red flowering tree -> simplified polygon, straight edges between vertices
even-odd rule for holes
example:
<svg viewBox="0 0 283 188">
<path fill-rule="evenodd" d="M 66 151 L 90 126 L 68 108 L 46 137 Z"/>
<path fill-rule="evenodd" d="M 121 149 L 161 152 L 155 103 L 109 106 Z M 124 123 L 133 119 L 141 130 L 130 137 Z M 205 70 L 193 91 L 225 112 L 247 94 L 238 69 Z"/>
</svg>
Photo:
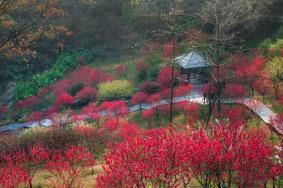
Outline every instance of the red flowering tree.
<svg viewBox="0 0 283 188">
<path fill-rule="evenodd" d="M 252 59 L 252 61 L 249 61 L 249 59 L 247 57 L 238 55 L 239 56 L 234 56 L 232 59 L 232 65 L 229 66 L 232 68 L 232 69 L 236 79 L 240 81 L 251 88 L 252 90 L 253 95 L 254 93 L 254 89 L 253 82 L 258 79 L 261 75 L 261 71 L 263 70 L 265 64 L 265 60 L 262 56 L 258 56 Z"/>
<path fill-rule="evenodd" d="M 171 74 L 172 72 L 172 68 L 171 66 L 167 66 L 162 68 L 161 69 L 158 75 L 157 79 L 157 83 L 159 87 L 164 88 L 170 88 L 172 83 L 172 78 Z M 177 83 L 177 78 L 180 77 L 181 74 L 180 73 L 178 70 L 175 70 L 174 73 L 173 77 L 174 77 L 173 81 L 175 83 L 172 84 L 175 84 L 176 81 Z"/>
<path fill-rule="evenodd" d="M 183 113 L 185 119 L 185 123 L 191 125 L 194 123 L 196 123 L 198 119 L 199 111 L 200 108 L 198 104 L 194 103 L 186 102 L 178 102 L 180 103 L 176 103 L 175 106 L 176 110 Z"/>
<path fill-rule="evenodd" d="M 53 175 L 53 177 L 51 181 L 52 186 L 57 187 L 61 187 L 65 188 L 72 187 L 81 187 L 82 183 L 78 178 L 86 169 L 94 166 L 95 164 L 94 156 L 89 152 L 86 151 L 83 147 L 79 146 L 74 146 L 72 145 L 67 147 L 67 149 L 63 152 L 59 150 L 58 150 L 52 155 L 50 160 L 45 164 L 45 168 Z"/>
<path fill-rule="evenodd" d="M 106 130 L 108 132 L 112 133 L 118 130 L 119 126 L 120 126 L 120 122 L 114 119 L 108 119 L 108 120 L 104 122 L 103 126 L 104 130 Z"/>
<path fill-rule="evenodd" d="M 82 83 L 87 86 L 98 86 L 96 85 L 103 82 L 112 81 L 113 79 L 114 78 L 110 75 L 109 75 L 98 69 L 89 67 L 90 66 L 83 66 L 83 67 L 72 73 L 67 77 L 72 81 L 72 84 L 81 83 Z"/>
<path fill-rule="evenodd" d="M 51 117 L 57 112 L 57 108 L 54 106 L 52 106 L 48 108 L 45 112 L 46 116 Z"/>
<path fill-rule="evenodd" d="M 161 98 L 162 99 L 166 100 L 169 104 L 171 97 L 170 98 L 171 93 L 171 90 L 168 88 L 164 88 L 159 91 L 161 92 L 158 92 L 158 93 Z"/>
<path fill-rule="evenodd" d="M 32 180 L 36 172 L 41 166 L 49 157 L 49 150 L 45 147 L 39 144 L 36 144 L 27 148 L 27 151 L 23 150 L 20 151 L 7 154 L 1 157 L 1 159 L 4 165 L 1 169 L 0 167 L 0 172 L 2 175 L 0 179 L 0 183 L 4 186 L 11 187 L 21 184 L 20 183 L 28 184 L 31 188 L 32 186 Z M 15 174 L 15 170 L 19 170 L 18 175 Z M 12 175 L 13 175 L 14 173 L 15 177 L 7 178 Z M 10 174 L 5 174 L 7 173 L 12 173 Z M 1 180 L 2 176 L 4 178 Z M 16 179 L 11 179 L 11 178 L 15 178 Z"/>
<path fill-rule="evenodd" d="M 107 119 L 114 117 L 115 121 L 116 119 L 116 124 L 119 124 L 119 120 L 123 117 L 124 117 L 129 114 L 129 109 L 124 101 L 119 100 L 117 101 L 106 101 L 102 103 L 99 107 L 99 111 L 100 110 L 104 111 L 105 115 L 106 115 Z"/>
<path fill-rule="evenodd" d="M 184 135 L 172 131 L 168 132 L 167 130 L 157 130 L 147 133 L 147 136 L 129 139 L 122 143 L 116 145 L 105 157 L 104 173 L 96 178 L 96 186 L 100 188 L 105 187 L 175 187 L 188 185 L 190 181 L 190 174 L 186 164 L 186 160 L 185 149 L 188 144 Z"/>
<path fill-rule="evenodd" d="M 282 173 L 282 165 L 276 162 L 272 159 L 275 155 L 273 147 L 266 142 L 267 137 L 265 133 L 259 130 L 246 131 L 239 122 L 227 124 L 221 121 L 217 124 L 209 124 L 207 129 L 202 128 L 194 132 L 190 135 L 186 135 L 172 131 L 163 130 L 151 130 L 136 138 L 126 140 L 126 141 L 116 145 L 105 157 L 104 173 L 97 177 L 97 187 L 160 187 L 158 186 L 167 187 L 189 186 L 190 180 L 193 176 L 202 187 L 230 187 L 236 185 L 240 187 L 265 187 L 268 181 Z"/>
<path fill-rule="evenodd" d="M 269 88 L 272 84 L 269 79 L 269 77 L 267 73 L 265 72 L 261 72 L 261 73 L 260 77 L 256 80 L 252 82 L 252 85 L 253 89 L 257 91 L 262 95 L 263 101 L 265 100 L 265 97 L 268 92 Z"/>
<path fill-rule="evenodd" d="M 239 84 L 232 83 L 225 87 L 224 92 L 223 90 L 224 96 L 232 98 L 242 98 L 246 96 L 247 96 L 247 91 L 245 87 Z"/>
<path fill-rule="evenodd" d="M 76 95 L 75 98 L 80 101 L 88 103 L 94 101 L 96 98 L 97 94 L 97 90 L 94 88 L 89 87 L 85 87 L 79 91 Z"/>
<path fill-rule="evenodd" d="M 136 137 L 139 133 L 140 132 L 136 124 L 134 123 L 128 123 L 126 122 L 120 125 L 118 134 L 121 138 L 126 140 L 127 139 Z"/>
<path fill-rule="evenodd" d="M 72 87 L 70 86 L 75 85 L 74 81 L 73 83 L 72 80 L 67 77 L 66 78 L 55 83 L 50 86 L 50 88 L 54 96 L 57 96 L 61 94 L 61 93 L 65 93 L 65 91 L 66 89 Z"/>
<path fill-rule="evenodd" d="M 160 93 L 155 93 L 157 94 L 154 94 L 150 96 L 149 95 L 148 102 L 151 106 L 151 107 L 153 110 L 157 121 L 159 120 L 159 116 L 158 105 L 159 101 L 160 103 L 161 97 Z"/>
<path fill-rule="evenodd" d="M 275 177 L 272 169 L 277 165 L 272 161 L 273 151 L 270 145 L 265 143 L 266 137 L 265 135 L 261 134 L 257 131 L 248 132 L 242 129 L 242 125 L 238 123 L 228 124 L 221 123 L 218 125 L 209 124 L 209 132 L 202 129 L 193 135 L 190 149 L 188 151 L 190 156 L 189 158 L 193 175 L 203 187 L 214 185 L 218 187 L 229 187 L 233 184 L 236 184 L 241 187 L 258 187 L 266 185 L 267 181 Z"/>
<path fill-rule="evenodd" d="M 131 104 L 136 105 L 142 103 L 144 103 L 148 97 L 149 96 L 145 93 L 143 92 L 139 92 L 135 94 L 134 94 L 131 99 Z"/>
<path fill-rule="evenodd" d="M 148 110 L 143 110 L 142 113 L 141 118 L 142 116 L 142 119 L 147 121 L 149 127 L 150 125 L 151 127 L 151 121 L 154 115 L 154 113 L 153 109 L 146 109 Z"/>
<path fill-rule="evenodd" d="M 42 119 L 44 116 L 45 115 L 41 112 L 33 112 L 33 113 L 29 115 L 26 119 L 28 121 L 38 121 L 42 120 Z"/>
<path fill-rule="evenodd" d="M 162 117 L 168 117 L 168 116 L 170 112 L 170 105 L 160 105 L 162 106 L 158 106 L 158 110 L 160 113 Z"/>
<path fill-rule="evenodd" d="M 231 105 L 229 109 L 228 107 L 223 113 L 223 117 L 225 117 L 229 119 L 232 123 L 241 122 L 244 126 L 246 121 L 250 118 L 248 109 L 244 108 L 246 107 L 240 106 L 235 106 L 231 107 Z"/>
<path fill-rule="evenodd" d="M 64 79 L 57 82 L 53 84 L 49 87 L 54 95 L 57 96 L 65 92 L 66 90 L 74 87 L 81 84 L 85 86 L 91 87 L 95 87 L 100 83 L 101 83 L 114 80 L 113 79 L 113 77 L 109 75 L 98 69 L 89 67 L 90 66 L 83 66 L 83 67 L 67 75 Z"/>
<path fill-rule="evenodd" d="M 141 108 L 142 103 L 145 103 L 148 97 L 149 96 L 145 93 L 143 92 L 139 92 L 135 94 L 131 97 L 131 104 L 134 105 L 140 105 L 140 110 Z"/>
<path fill-rule="evenodd" d="M 166 59 L 173 58 L 175 55 L 175 50 L 176 40 L 174 39 L 164 45 L 163 47 L 162 54 L 162 58 Z"/>
<path fill-rule="evenodd" d="M 0 169 L 0 183 L 1 187 L 6 188 L 17 187 L 24 186 L 28 186 L 29 184 L 29 177 L 26 171 L 20 166 L 16 166 L 13 164 L 9 163 L 2 167 Z"/>
<path fill-rule="evenodd" d="M 63 105 L 68 105 L 73 104 L 75 100 L 74 99 L 73 97 L 66 92 L 63 92 L 57 96 L 56 97 L 54 104 L 55 107 L 58 108 L 62 106 Z"/>
<path fill-rule="evenodd" d="M 192 90 L 192 86 L 191 84 L 187 84 L 185 85 L 181 85 L 175 88 L 174 91 L 174 96 L 176 97 L 188 95 L 191 91 Z"/>
<path fill-rule="evenodd" d="M 93 104 L 90 104 L 86 106 L 83 107 L 80 112 L 81 115 L 85 115 L 89 117 L 87 118 L 91 118 L 89 119 L 95 121 L 96 125 L 100 125 L 101 117 L 99 113 L 99 109 L 97 107 L 95 103 L 91 103 Z"/>
</svg>

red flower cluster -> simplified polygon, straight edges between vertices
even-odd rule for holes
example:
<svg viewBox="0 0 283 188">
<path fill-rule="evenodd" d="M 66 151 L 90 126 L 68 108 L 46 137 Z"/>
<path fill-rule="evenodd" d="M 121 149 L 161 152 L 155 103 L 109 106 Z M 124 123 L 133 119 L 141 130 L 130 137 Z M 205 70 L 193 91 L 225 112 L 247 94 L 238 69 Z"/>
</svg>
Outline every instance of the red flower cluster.
<svg viewBox="0 0 283 188">
<path fill-rule="evenodd" d="M 121 139 L 126 139 L 133 138 L 139 134 L 139 130 L 136 124 L 132 123 L 124 123 L 120 126 L 119 130 L 119 134 L 118 132 L 119 137 L 123 138 Z"/>
<path fill-rule="evenodd" d="M 206 187 L 210 185 L 220 185 L 231 188 L 232 184 L 242 187 L 258 187 L 265 186 L 268 180 L 272 179 L 279 175 L 282 171 L 282 166 L 271 159 L 275 154 L 271 146 L 265 143 L 265 135 L 253 130 L 250 132 L 245 131 L 240 124 L 235 123 L 226 125 L 222 122 L 216 125 L 212 124 L 206 130 L 202 128 L 191 135 L 187 135 L 169 130 L 162 129 L 149 131 L 142 136 L 135 138 L 129 138 L 124 142 L 116 145 L 105 157 L 104 173 L 96 178 L 97 183 L 97 187 L 143 187 L 152 186 L 157 187 L 161 186 L 168 187 L 177 187 L 181 185 L 189 185 L 191 178 L 196 179 L 202 185 Z"/>
<path fill-rule="evenodd" d="M 84 115 L 91 115 L 93 113 L 97 112 L 97 108 L 95 103 L 91 103 L 93 104 L 90 104 L 86 106 L 85 106 L 81 109 L 80 113 Z"/>
<path fill-rule="evenodd" d="M 97 95 L 97 90 L 94 88 L 89 87 L 85 87 L 79 91 L 76 95 L 75 98 L 78 100 L 85 101 L 87 102 L 94 101 Z"/>
<path fill-rule="evenodd" d="M 174 92 L 174 96 L 183 96 L 187 95 L 191 92 L 192 88 L 192 85 L 191 84 L 187 84 L 185 85 L 181 85 L 176 88 L 175 88 Z"/>
<path fill-rule="evenodd" d="M 57 106 L 57 108 L 63 105 L 69 105 L 73 103 L 75 102 L 73 101 L 75 101 L 73 97 L 66 92 L 63 92 L 57 96 L 55 101 L 54 104 L 56 108 Z"/>
<path fill-rule="evenodd" d="M 166 59 L 168 58 L 172 58 L 174 55 L 174 51 L 176 47 L 176 41 L 174 38 L 173 40 L 165 44 L 163 48 L 162 54 L 162 58 Z"/>
<path fill-rule="evenodd" d="M 157 80 L 157 84 L 161 87 L 163 88 L 167 88 L 171 86 L 172 80 L 172 68 L 173 67 L 167 66 L 163 68 L 162 68 L 159 73 Z M 175 81 L 180 75 L 181 75 L 179 71 L 178 70 L 174 70 L 174 74 L 173 76 Z"/>
<path fill-rule="evenodd" d="M 81 185 L 81 182 L 78 181 L 78 177 L 85 169 L 93 166 L 95 162 L 93 155 L 85 150 L 83 147 L 77 146 L 68 146 L 66 150 L 63 152 L 59 150 L 52 152 L 47 148 L 39 144 L 37 144 L 28 147 L 26 150 L 15 152 L 9 154 L 1 155 L 1 160 L 2 164 L 0 167 L 0 186 L 4 188 L 19 187 L 26 186 L 32 187 L 32 180 L 37 170 L 42 168 L 44 166 L 53 176 L 51 182 L 54 187 L 77 187 Z M 54 153 L 51 155 L 49 154 Z"/>
<path fill-rule="evenodd" d="M 272 84 L 269 78 L 269 74 L 266 72 L 261 72 L 259 77 L 255 80 L 251 82 L 253 83 L 251 84 L 252 88 L 256 90 L 264 96 L 268 91 L 269 90 L 268 87 L 270 87 Z"/>
<path fill-rule="evenodd" d="M 65 152 L 58 150 L 52 155 L 50 160 L 45 164 L 45 168 L 53 175 L 53 180 L 52 178 L 51 182 L 54 187 L 81 187 L 82 185 L 78 178 L 84 170 L 95 165 L 95 161 L 93 156 L 90 152 L 84 151 L 86 150 L 82 147 L 78 146 L 69 146 L 65 151 Z"/>
<path fill-rule="evenodd" d="M 215 85 L 204 85 L 201 89 L 202 94 L 206 96 L 206 95 L 213 94 L 217 91 L 217 89 Z"/>
<path fill-rule="evenodd" d="M 114 117 L 118 123 L 118 120 L 122 117 L 126 116 L 129 112 L 129 109 L 124 101 L 119 100 L 120 101 L 106 101 L 104 102 L 99 106 L 99 110 L 104 110 L 108 118 L 109 117 Z"/>
<path fill-rule="evenodd" d="M 156 93 L 150 96 L 149 97 L 147 101 L 153 105 L 154 105 L 159 102 L 162 98 L 163 97 L 159 94 L 161 93 Z"/>
<path fill-rule="evenodd" d="M 28 122 L 29 121 L 40 121 L 44 116 L 45 115 L 41 112 L 33 112 L 31 115 L 26 118 Z"/>
<path fill-rule="evenodd" d="M 237 56 L 237 59 L 236 56 L 233 60 L 233 64 L 231 65 L 232 69 L 235 74 L 237 78 L 242 79 L 246 81 L 254 80 L 254 77 L 259 74 L 260 74 L 261 70 L 264 68 L 265 60 L 262 56 L 255 57 L 252 61 L 253 62 L 249 62 L 249 60 L 244 56 Z"/>
<path fill-rule="evenodd" d="M 29 177 L 26 171 L 23 170 L 22 167 L 8 164 L 10 165 L 8 165 L 1 168 L 0 169 L 0 183 L 1 187 L 5 188 L 18 187 L 25 185 L 27 186 L 29 183 Z"/>
<path fill-rule="evenodd" d="M 154 111 L 151 109 L 146 110 L 142 111 L 142 119 L 146 120 L 150 120 L 153 116 L 154 115 Z"/>
<path fill-rule="evenodd" d="M 189 177 L 188 169 L 184 166 L 186 157 L 184 150 L 184 146 L 186 145 L 186 141 L 182 135 L 172 131 L 168 133 L 164 130 L 156 130 L 148 133 L 148 136 L 129 139 L 125 142 L 116 145 L 105 157 L 104 174 L 97 177 L 97 187 L 146 187 L 150 185 L 157 187 L 163 185 L 166 187 L 176 187 L 182 183 L 188 183 Z"/>
<path fill-rule="evenodd" d="M 98 84 L 102 82 L 105 82 L 113 80 L 112 76 L 109 75 L 105 73 L 100 70 L 93 68 L 88 67 L 90 66 L 85 66 L 80 69 L 72 73 L 69 77 L 71 80 L 72 78 L 73 83 L 82 83 L 86 85 L 92 86 L 96 86 Z"/>
<path fill-rule="evenodd" d="M 15 152 L 1 156 L 1 160 L 2 160 L 4 165 L 0 169 L 0 185 L 3 187 L 16 187 L 20 185 L 28 185 L 32 188 L 32 180 L 36 171 L 37 168 L 33 167 L 43 164 L 41 163 L 43 162 L 49 158 L 49 150 L 41 145 L 37 144 L 32 146 L 28 147 L 27 151 L 22 150 L 22 151 Z"/>
<path fill-rule="evenodd" d="M 148 96 L 146 93 L 142 92 L 139 92 L 135 94 L 131 97 L 131 104 L 136 105 L 142 103 L 143 103 L 147 100 Z"/>
<path fill-rule="evenodd" d="M 57 96 L 63 93 L 69 88 L 77 84 L 82 84 L 86 86 L 93 87 L 95 87 L 98 83 L 105 82 L 113 80 L 113 78 L 109 75 L 105 73 L 100 70 L 86 66 L 83 67 L 73 72 L 66 76 L 66 78 L 57 82 L 50 86 L 50 88 L 55 96 Z"/>
<path fill-rule="evenodd" d="M 241 85 L 237 84 L 231 84 L 227 86 L 226 87 L 224 90 L 224 94 L 225 96 L 238 98 L 245 97 L 247 95 L 247 91 L 245 87 Z"/>
<path fill-rule="evenodd" d="M 187 102 L 180 102 L 176 104 L 175 103 L 176 110 L 177 110 L 183 113 L 185 118 L 185 122 L 188 123 L 192 124 L 193 123 L 197 121 L 200 107 L 199 108 L 199 104 Z"/>
<path fill-rule="evenodd" d="M 167 115 L 168 115 L 168 114 L 170 111 L 170 105 L 163 105 L 158 107 L 158 111 L 159 111 L 164 114 Z"/>
</svg>

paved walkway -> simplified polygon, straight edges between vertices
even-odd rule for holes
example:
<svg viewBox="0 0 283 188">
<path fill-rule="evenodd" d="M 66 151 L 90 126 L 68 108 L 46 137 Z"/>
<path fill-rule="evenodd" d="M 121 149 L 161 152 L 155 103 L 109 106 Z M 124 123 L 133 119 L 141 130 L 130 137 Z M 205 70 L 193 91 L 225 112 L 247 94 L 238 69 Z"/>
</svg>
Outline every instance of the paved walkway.
<svg viewBox="0 0 283 188">
<path fill-rule="evenodd" d="M 282 127 L 283 125 L 272 125 L 271 123 L 271 119 L 275 117 L 277 115 L 262 103 L 261 102 L 254 99 L 248 98 L 244 98 L 246 99 L 224 99 L 220 102 L 223 104 L 238 104 L 246 106 L 247 108 L 253 112 L 259 117 L 269 126 L 274 129 L 275 132 L 280 135 L 283 136 L 283 132 Z M 52 125 L 52 120 L 50 119 L 44 119 L 44 120 L 36 122 L 18 123 L 0 127 L 0 133 L 7 132 L 13 132 L 26 128 L 30 128 L 39 126 L 43 126 L 48 127 Z M 174 98 L 173 102 L 175 103 L 182 102 L 192 102 L 200 104 L 207 104 L 203 96 L 200 92 L 200 87 L 202 86 L 194 86 L 193 90 L 192 91 L 189 95 L 185 96 L 179 97 Z M 156 107 L 156 106 L 160 106 L 169 104 L 170 103 L 166 100 L 161 100 L 153 105 L 145 104 L 146 103 L 138 105 L 137 105 L 130 107 L 130 112 L 134 112 L 142 110 L 144 110 Z M 105 113 L 101 112 L 101 116 Z"/>
</svg>

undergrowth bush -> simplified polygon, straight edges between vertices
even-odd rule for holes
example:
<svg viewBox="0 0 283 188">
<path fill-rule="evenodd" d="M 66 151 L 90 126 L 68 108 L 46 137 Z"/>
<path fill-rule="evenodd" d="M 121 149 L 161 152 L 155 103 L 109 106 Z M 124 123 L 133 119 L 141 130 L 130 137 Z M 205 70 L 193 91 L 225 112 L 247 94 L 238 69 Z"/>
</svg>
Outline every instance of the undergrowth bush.
<svg viewBox="0 0 283 188">
<path fill-rule="evenodd" d="M 107 100 L 112 100 L 125 99 L 133 94 L 134 90 L 134 89 L 131 83 L 125 80 L 114 80 L 114 81 L 103 83 L 98 85 L 98 98 L 100 101 Z"/>
</svg>

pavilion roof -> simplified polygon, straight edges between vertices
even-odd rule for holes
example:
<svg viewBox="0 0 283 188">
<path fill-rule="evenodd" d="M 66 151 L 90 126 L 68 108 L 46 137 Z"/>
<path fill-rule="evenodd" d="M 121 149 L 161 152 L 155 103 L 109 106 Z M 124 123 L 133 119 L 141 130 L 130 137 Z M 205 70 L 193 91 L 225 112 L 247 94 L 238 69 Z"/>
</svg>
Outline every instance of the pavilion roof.
<svg viewBox="0 0 283 188">
<path fill-rule="evenodd" d="M 192 52 L 184 54 L 180 56 L 175 58 L 177 64 L 179 64 L 182 68 L 186 69 L 190 69 L 201 68 L 212 66 L 213 65 L 202 56 L 198 53 L 193 51 Z"/>
</svg>

